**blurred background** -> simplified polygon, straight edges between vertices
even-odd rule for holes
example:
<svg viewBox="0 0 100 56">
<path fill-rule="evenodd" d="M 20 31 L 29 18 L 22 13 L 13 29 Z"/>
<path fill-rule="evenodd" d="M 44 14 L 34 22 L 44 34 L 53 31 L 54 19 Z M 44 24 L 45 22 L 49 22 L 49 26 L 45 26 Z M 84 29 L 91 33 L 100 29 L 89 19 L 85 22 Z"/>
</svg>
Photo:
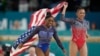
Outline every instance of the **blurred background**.
<svg viewBox="0 0 100 56">
<path fill-rule="evenodd" d="M 64 1 L 62 0 L 0 0 L 0 56 L 9 56 L 9 51 L 11 47 L 11 46 L 13 43 L 18 37 L 20 35 L 28 29 L 28 25 L 30 21 L 30 17 L 33 12 L 38 10 L 42 8 L 51 8 L 58 4 L 60 1 Z M 66 12 L 66 17 L 72 17 L 70 18 L 76 17 L 75 14 L 75 9 L 80 6 L 85 8 L 87 13 L 86 14 L 86 20 L 90 21 L 90 30 L 88 30 L 88 32 L 90 36 L 87 41 L 88 49 L 88 56 L 100 56 L 100 21 L 99 23 L 100 19 L 100 1 L 98 0 L 67 0 L 67 1 L 69 4 L 69 6 Z M 56 28 L 58 32 L 58 36 L 59 35 L 61 40 L 63 43 L 63 44 L 67 51 L 68 54 L 69 52 L 69 41 L 71 37 L 70 25 L 65 23 L 61 21 L 60 20 L 60 14 L 58 14 L 58 16 L 56 18 L 56 22 L 57 26 Z M 55 56 L 63 56 L 63 54 L 59 47 L 57 45 L 54 41 L 52 41 L 50 47 L 51 48 L 50 51 L 51 52 L 55 54 Z M 20 55 L 20 56 L 24 56 L 27 52 L 26 50 L 25 52 Z"/>
</svg>

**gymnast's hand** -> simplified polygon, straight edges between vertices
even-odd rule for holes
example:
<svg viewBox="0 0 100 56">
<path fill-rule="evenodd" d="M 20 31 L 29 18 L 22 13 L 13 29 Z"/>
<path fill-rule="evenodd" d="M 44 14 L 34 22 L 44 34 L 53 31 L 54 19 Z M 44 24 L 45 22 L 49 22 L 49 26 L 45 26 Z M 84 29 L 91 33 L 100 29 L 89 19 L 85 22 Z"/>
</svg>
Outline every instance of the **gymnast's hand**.
<svg viewBox="0 0 100 56">
<path fill-rule="evenodd" d="M 20 43 L 17 48 L 19 49 L 22 48 L 23 44 L 21 43 Z"/>
<path fill-rule="evenodd" d="M 63 48 L 63 52 L 65 56 L 67 56 L 67 51 L 64 49 Z"/>
<path fill-rule="evenodd" d="M 66 10 L 68 6 L 68 3 L 65 3 L 62 11 L 62 14 L 65 15 Z"/>
<path fill-rule="evenodd" d="M 64 9 L 67 9 L 68 7 L 68 3 L 65 3 L 64 5 Z"/>
<path fill-rule="evenodd" d="M 89 38 L 91 36 L 88 34 L 86 34 L 86 38 Z"/>
</svg>

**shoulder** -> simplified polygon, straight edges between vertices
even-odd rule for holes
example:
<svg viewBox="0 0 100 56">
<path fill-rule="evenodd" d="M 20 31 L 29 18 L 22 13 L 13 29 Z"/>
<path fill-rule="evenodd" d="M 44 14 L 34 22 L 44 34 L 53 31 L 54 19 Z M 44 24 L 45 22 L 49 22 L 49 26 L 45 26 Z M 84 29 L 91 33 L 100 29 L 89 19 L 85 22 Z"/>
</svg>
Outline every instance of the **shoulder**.
<svg viewBox="0 0 100 56">
<path fill-rule="evenodd" d="M 39 29 L 43 28 L 42 24 L 41 26 L 36 26 L 37 29 Z"/>
<path fill-rule="evenodd" d="M 33 31 L 40 31 L 41 27 L 42 26 L 35 26 L 31 29 L 33 29 Z"/>
<path fill-rule="evenodd" d="M 57 31 L 55 27 L 52 27 L 52 30 L 55 34 Z"/>
<path fill-rule="evenodd" d="M 85 23 L 88 24 L 89 24 L 89 21 L 88 20 L 84 20 Z"/>
<path fill-rule="evenodd" d="M 56 31 L 55 27 L 53 25 L 52 27 L 53 31 Z"/>
</svg>

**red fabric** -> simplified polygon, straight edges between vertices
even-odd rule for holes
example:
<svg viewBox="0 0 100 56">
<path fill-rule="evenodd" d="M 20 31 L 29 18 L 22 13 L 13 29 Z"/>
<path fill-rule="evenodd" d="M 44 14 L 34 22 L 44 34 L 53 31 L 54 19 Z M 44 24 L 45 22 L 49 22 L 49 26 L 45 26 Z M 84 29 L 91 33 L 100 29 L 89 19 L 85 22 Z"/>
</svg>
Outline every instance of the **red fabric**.
<svg viewBox="0 0 100 56">
<path fill-rule="evenodd" d="M 0 49 L 0 54 L 3 54 L 3 50 Z"/>
<path fill-rule="evenodd" d="M 85 42 L 85 40 L 81 39 L 77 39 L 77 41 L 72 40 L 76 43 L 76 44 L 78 48 L 78 50 L 80 50 L 84 44 Z"/>
<path fill-rule="evenodd" d="M 72 40 L 73 41 L 76 43 L 79 50 L 81 49 L 85 42 L 86 36 L 86 30 L 84 29 L 76 28 L 72 28 L 72 37 L 73 35 Z"/>
<path fill-rule="evenodd" d="M 51 9 L 45 8 L 46 9 L 41 9 L 32 14 L 31 17 L 29 25 L 29 29 L 30 28 L 33 26 L 39 26 L 43 24 L 46 16 L 46 12 L 49 11 L 50 11 L 53 17 L 56 17 L 57 15 L 60 11 L 63 6 L 66 2 L 62 2 L 60 3 L 55 7 Z M 32 37 L 29 41 L 25 43 L 23 47 L 20 49 L 16 50 L 13 48 L 11 49 L 10 56 L 15 56 L 21 53 L 27 49 L 31 44 L 32 46 L 32 41 L 33 43 L 35 39 L 35 35 L 34 37 Z"/>
</svg>

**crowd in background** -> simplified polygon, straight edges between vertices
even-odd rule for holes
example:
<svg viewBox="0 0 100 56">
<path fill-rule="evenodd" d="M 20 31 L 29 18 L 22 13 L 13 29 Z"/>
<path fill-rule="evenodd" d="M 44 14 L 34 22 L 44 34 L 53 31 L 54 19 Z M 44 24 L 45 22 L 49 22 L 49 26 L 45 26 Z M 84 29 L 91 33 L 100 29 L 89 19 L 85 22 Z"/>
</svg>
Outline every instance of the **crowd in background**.
<svg viewBox="0 0 100 56">
<path fill-rule="evenodd" d="M 11 11 L 26 12 L 32 11 L 32 12 L 42 8 L 51 8 L 55 6 L 57 4 L 59 4 L 57 3 L 64 0 L 0 0 L 0 11 L 2 12 Z M 68 11 L 75 11 L 76 8 L 80 6 L 85 8 L 87 12 L 88 11 L 100 11 L 100 5 L 99 7 L 100 3 L 96 0 L 67 0 L 67 1 L 69 4 Z M 11 24 L 10 25 L 10 29 L 17 30 L 26 30 L 27 28 L 26 23 L 27 25 L 27 20 L 25 19 L 23 19 L 19 21 L 17 20 L 16 20 L 12 22 L 10 22 Z M 4 45 L 0 46 L 0 56 L 5 56 L 9 54 L 8 52 L 11 50 L 8 50 L 12 47 L 10 46 L 9 48 L 9 45 Z M 60 21 L 59 21 L 55 23 L 59 26 L 57 26 L 57 30 L 66 30 L 65 23 Z M 8 28 L 7 27 L 7 19 L 2 19 L 4 20 L 0 21 L 0 30 Z M 90 26 L 92 30 L 95 30 L 97 27 L 95 22 L 92 22 Z"/>
<path fill-rule="evenodd" d="M 26 12 L 32 12 L 38 10 L 42 8 L 51 8 L 58 4 L 59 2 L 63 1 L 67 1 L 69 3 L 69 7 L 68 7 L 67 11 L 75 11 L 77 7 L 79 7 L 80 6 L 85 8 L 87 12 L 88 11 L 93 11 L 91 12 L 96 11 L 100 11 L 100 6 L 99 8 L 100 3 L 98 1 L 92 0 L 0 0 L 0 11 L 2 12 L 11 11 Z M 22 21 L 18 21 L 17 18 L 14 22 L 10 22 L 10 29 L 17 30 L 15 29 L 22 30 L 20 29 L 25 30 L 27 29 L 27 26 L 24 26 L 27 24 L 27 20 L 25 19 L 20 20 Z M 7 19 L 2 19 L 4 20 L 0 20 L 0 27 L 1 25 L 0 29 L 3 30 L 1 29 L 6 29 L 7 27 L 6 23 L 7 25 Z M 95 22 L 91 23 L 91 29 L 95 29 L 97 27 Z M 65 29 L 64 25 L 65 26 L 63 22 L 61 26 L 58 26 L 57 30 L 58 29 L 60 28 L 58 27 L 64 27 L 59 29 L 62 29 L 64 28 Z M 59 25 L 59 22 L 58 23 Z"/>
<path fill-rule="evenodd" d="M 68 11 L 73 11 L 79 6 L 83 7 L 88 11 L 100 11 L 100 6 L 99 8 L 100 3 L 98 1 L 92 0 L 0 0 L 0 11 L 17 11 L 22 12 L 33 11 L 43 8 L 50 8 L 58 3 L 58 2 L 63 1 L 67 1 L 69 4 Z"/>
<path fill-rule="evenodd" d="M 0 43 L 0 56 L 9 56 L 10 53 L 11 45 L 7 43 L 6 43 L 2 45 Z"/>
</svg>

